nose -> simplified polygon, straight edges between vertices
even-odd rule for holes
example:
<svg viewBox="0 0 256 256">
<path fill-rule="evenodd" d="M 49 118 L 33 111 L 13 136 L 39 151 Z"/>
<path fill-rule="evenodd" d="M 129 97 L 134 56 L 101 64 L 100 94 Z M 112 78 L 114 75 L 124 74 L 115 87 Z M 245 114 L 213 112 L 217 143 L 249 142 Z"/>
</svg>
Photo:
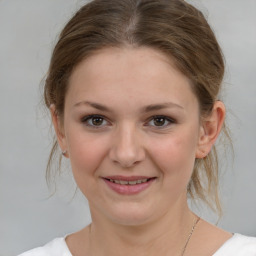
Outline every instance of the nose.
<svg viewBox="0 0 256 256">
<path fill-rule="evenodd" d="M 141 135 L 139 131 L 136 131 L 136 127 L 133 127 L 128 125 L 124 125 L 124 127 L 119 127 L 113 137 L 112 144 L 109 155 L 111 160 L 116 164 L 118 164 L 122 167 L 127 168 L 132 167 L 145 159 L 145 151 L 143 146 L 142 141 Z"/>
</svg>

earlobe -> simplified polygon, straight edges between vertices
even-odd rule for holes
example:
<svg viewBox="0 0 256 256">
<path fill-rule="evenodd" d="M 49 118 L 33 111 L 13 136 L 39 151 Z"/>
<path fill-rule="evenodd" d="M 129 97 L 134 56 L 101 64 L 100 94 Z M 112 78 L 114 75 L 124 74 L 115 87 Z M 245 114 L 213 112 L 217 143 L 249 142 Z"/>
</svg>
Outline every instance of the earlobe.
<svg viewBox="0 0 256 256">
<path fill-rule="evenodd" d="M 54 104 L 53 103 L 50 107 L 52 122 L 54 126 L 55 131 L 59 146 L 60 146 L 62 152 L 66 152 L 61 154 L 65 156 L 66 157 L 68 157 L 67 153 L 67 149 L 66 140 L 63 129 L 60 119 L 60 118 L 56 110 L 56 108 Z"/>
<path fill-rule="evenodd" d="M 216 141 L 221 131 L 225 118 L 225 105 L 220 101 L 216 101 L 214 105 L 213 109 L 210 115 L 205 118 L 202 121 L 199 134 L 198 145 L 196 153 L 196 158 L 203 158 L 207 156 L 211 150 L 212 147 Z"/>
</svg>

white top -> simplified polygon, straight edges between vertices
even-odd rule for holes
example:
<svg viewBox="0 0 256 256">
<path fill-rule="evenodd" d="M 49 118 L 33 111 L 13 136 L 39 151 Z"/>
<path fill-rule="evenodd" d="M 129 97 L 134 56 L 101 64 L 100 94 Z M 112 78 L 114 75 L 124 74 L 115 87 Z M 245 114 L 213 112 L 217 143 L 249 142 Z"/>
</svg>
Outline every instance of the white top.
<svg viewBox="0 0 256 256">
<path fill-rule="evenodd" d="M 236 233 L 233 237 L 226 241 L 222 247 L 218 249 L 218 251 L 212 256 L 256 256 L 256 237 L 249 237 L 241 235 Z M 44 246 L 33 249 L 27 252 L 23 253 L 17 256 L 73 256 L 69 250 L 64 238 L 57 238 Z"/>
</svg>

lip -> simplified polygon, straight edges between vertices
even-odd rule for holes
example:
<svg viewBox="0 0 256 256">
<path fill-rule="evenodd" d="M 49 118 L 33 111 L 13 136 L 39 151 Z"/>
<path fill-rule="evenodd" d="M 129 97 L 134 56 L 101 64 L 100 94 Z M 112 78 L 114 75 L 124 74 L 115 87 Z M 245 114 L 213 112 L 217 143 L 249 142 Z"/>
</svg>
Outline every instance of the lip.
<svg viewBox="0 0 256 256">
<path fill-rule="evenodd" d="M 132 181 L 145 179 L 156 178 L 152 176 L 153 177 L 149 176 L 126 176 L 117 175 L 113 176 L 106 176 L 102 178 L 116 180 L 128 181 Z"/>
<path fill-rule="evenodd" d="M 123 195 L 134 195 L 139 193 L 145 190 L 152 185 L 152 184 L 156 179 L 156 177 L 142 176 L 121 176 L 117 175 L 119 176 L 110 176 L 102 177 L 103 181 L 107 184 L 108 187 L 117 193 Z M 147 182 L 133 185 L 124 185 L 111 182 L 110 179 L 112 180 L 131 181 L 146 179 L 150 179 Z"/>
</svg>

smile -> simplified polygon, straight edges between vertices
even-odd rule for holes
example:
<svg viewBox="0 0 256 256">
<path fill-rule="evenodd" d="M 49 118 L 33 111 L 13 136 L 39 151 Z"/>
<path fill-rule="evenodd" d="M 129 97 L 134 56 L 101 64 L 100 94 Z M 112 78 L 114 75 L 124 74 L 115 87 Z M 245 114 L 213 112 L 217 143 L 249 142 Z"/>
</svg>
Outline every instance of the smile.
<svg viewBox="0 0 256 256">
<path fill-rule="evenodd" d="M 119 194 L 126 195 L 134 195 L 139 193 L 145 190 L 151 186 L 157 178 L 155 177 L 140 177 L 136 176 L 130 177 L 113 176 L 111 177 L 104 177 L 103 179 L 107 185 L 107 187 L 111 189 L 113 191 Z"/>
<path fill-rule="evenodd" d="M 143 179 L 132 181 L 118 180 L 108 179 L 109 181 L 117 184 L 126 185 L 134 185 L 148 182 L 151 178 L 147 179 Z"/>
</svg>

